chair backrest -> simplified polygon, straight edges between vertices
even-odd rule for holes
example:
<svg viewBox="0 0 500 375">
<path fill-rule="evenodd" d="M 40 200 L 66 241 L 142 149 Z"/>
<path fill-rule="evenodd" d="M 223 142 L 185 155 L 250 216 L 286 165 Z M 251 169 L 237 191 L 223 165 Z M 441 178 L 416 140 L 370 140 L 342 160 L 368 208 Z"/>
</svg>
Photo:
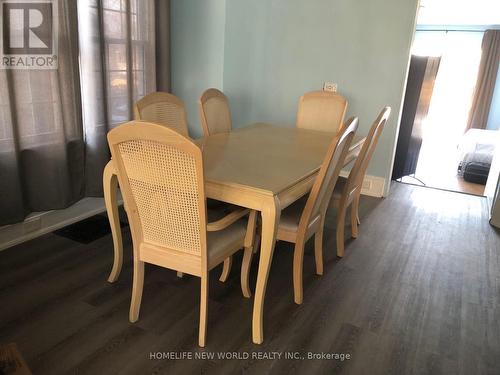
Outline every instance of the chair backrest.
<svg viewBox="0 0 500 375">
<path fill-rule="evenodd" d="M 306 229 L 311 219 L 315 218 L 319 214 L 321 209 L 325 209 L 327 206 L 348 152 L 353 138 L 358 126 L 358 118 L 354 117 L 348 120 L 331 142 L 328 149 L 308 198 L 307 202 L 300 220 L 299 228 Z"/>
<path fill-rule="evenodd" d="M 159 247 L 165 252 L 164 256 L 179 257 L 179 253 L 200 257 L 201 265 L 206 259 L 206 212 L 202 153 L 199 147 L 186 137 L 167 127 L 158 124 L 139 121 L 132 121 L 115 128 L 108 133 L 108 141 L 117 171 L 120 187 L 127 210 L 134 244 L 134 250 L 144 244 Z"/>
<path fill-rule="evenodd" d="M 307 93 L 300 97 L 299 101 L 296 125 L 299 128 L 326 131 L 335 131 L 339 130 L 343 123 L 348 103 L 344 97 L 335 93 L 324 91 L 315 91 Z"/>
<path fill-rule="evenodd" d="M 186 111 L 184 104 L 179 98 L 171 94 L 163 92 L 155 92 L 148 94 L 135 103 L 134 108 L 134 118 L 137 120 L 141 120 L 156 123 L 167 126 L 186 136 L 189 136 Z"/>
<path fill-rule="evenodd" d="M 204 134 L 206 136 L 224 132 L 230 132 L 232 128 L 232 123 L 228 99 L 222 92 L 214 88 L 210 88 L 202 94 L 199 100 L 199 108 L 200 118 Z"/>
<path fill-rule="evenodd" d="M 345 186 L 346 194 L 350 194 L 354 191 L 362 188 L 362 184 L 367 168 L 378 143 L 378 140 L 389 117 L 392 109 L 388 106 L 383 108 L 372 125 L 364 143 L 349 175 Z"/>
</svg>

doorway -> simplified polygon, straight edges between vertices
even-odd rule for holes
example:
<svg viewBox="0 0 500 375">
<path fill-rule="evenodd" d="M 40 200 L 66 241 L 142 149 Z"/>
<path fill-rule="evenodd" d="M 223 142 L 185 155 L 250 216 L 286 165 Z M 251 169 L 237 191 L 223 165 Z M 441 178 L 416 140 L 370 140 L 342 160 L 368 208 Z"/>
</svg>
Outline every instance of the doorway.
<svg viewBox="0 0 500 375">
<path fill-rule="evenodd" d="M 466 10 L 447 9 L 434 6 L 441 1 L 425 3 L 419 14 L 418 23 L 411 52 L 412 53 L 392 179 L 402 182 L 477 195 L 484 195 L 486 181 L 499 134 L 500 118 L 496 118 L 495 112 L 500 103 L 500 83 L 494 87 L 494 94 L 489 93 L 491 120 L 481 126 L 471 125 L 471 115 L 478 92 L 481 75 L 484 65 L 484 37 L 486 30 L 497 29 L 499 25 L 471 25 L 466 23 L 468 15 Z M 453 11 L 460 15 L 462 24 L 452 26 L 449 17 L 453 17 Z M 479 16 L 476 8 L 474 13 L 469 11 L 470 21 L 476 21 Z M 468 129 L 473 127 L 479 127 L 482 129 Z M 438 14 L 446 10 L 448 13 Z"/>
</svg>

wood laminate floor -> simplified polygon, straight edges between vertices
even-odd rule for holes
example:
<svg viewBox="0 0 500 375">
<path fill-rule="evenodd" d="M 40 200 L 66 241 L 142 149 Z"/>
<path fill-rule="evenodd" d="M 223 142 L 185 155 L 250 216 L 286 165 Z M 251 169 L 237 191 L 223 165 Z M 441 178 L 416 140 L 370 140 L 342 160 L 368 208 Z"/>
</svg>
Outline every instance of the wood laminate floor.
<svg viewBox="0 0 500 375">
<path fill-rule="evenodd" d="M 466 181 L 461 176 L 453 175 L 444 175 L 436 177 L 428 177 L 416 178 L 409 176 L 402 177 L 401 182 L 418 186 L 425 186 L 429 188 L 439 189 L 449 191 L 475 195 L 480 196 L 484 196 L 485 189 L 485 185 L 483 185 Z"/>
<path fill-rule="evenodd" d="M 299 307 L 292 302 L 292 247 L 284 243 L 277 244 L 266 295 L 264 345 L 251 344 L 252 300 L 242 298 L 239 283 L 239 257 L 226 285 L 217 281 L 220 268 L 211 272 L 207 347 L 202 351 L 197 347 L 199 280 L 190 276 L 179 280 L 173 271 L 147 266 L 140 320 L 134 324 L 127 322 L 131 286 L 130 239 L 128 228 L 124 230 L 126 264 L 116 285 L 105 282 L 112 261 L 112 243 L 109 235 L 85 245 L 54 235 L 48 235 L 0 253 L 0 343 L 15 342 L 34 374 L 231 374 L 236 373 L 265 374 L 321 373 L 365 374 L 500 374 L 500 235 L 488 224 L 485 198 L 423 188 L 395 183 L 387 199 L 362 198 L 360 235 L 356 241 L 348 240 L 345 258 L 335 258 L 334 216 L 328 218 L 325 242 L 325 274 L 321 277 L 314 275 L 314 259 L 310 243 L 304 261 L 304 303 Z M 151 352 L 178 355 L 215 354 L 210 360 L 150 359 Z M 351 360 L 307 360 L 308 352 L 350 354 Z M 293 353 L 306 359 L 256 359 L 257 352 Z M 220 360 L 217 354 L 236 351 L 241 358 L 249 354 L 249 359 Z M 257 257 L 252 266 L 252 283 L 256 279 Z"/>
</svg>

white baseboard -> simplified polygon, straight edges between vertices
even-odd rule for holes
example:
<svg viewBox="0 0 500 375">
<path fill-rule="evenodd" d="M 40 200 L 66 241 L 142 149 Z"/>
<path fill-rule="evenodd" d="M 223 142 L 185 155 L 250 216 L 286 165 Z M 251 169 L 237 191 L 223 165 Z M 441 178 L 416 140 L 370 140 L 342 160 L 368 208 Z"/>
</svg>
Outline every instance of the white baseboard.
<svg viewBox="0 0 500 375">
<path fill-rule="evenodd" d="M 363 195 L 380 198 L 384 196 L 385 180 L 384 178 L 376 176 L 365 175 L 363 182 L 363 186 L 361 192 L 362 196 Z M 349 174 L 349 171 L 342 170 L 340 173 L 340 176 L 347 178 Z"/>
<path fill-rule="evenodd" d="M 23 222 L 0 227 L 0 251 L 21 243 L 51 232 L 66 226 L 103 212 L 105 211 L 105 204 L 103 198 L 96 198 L 86 197 L 66 209 L 35 213 L 30 214 Z"/>
</svg>

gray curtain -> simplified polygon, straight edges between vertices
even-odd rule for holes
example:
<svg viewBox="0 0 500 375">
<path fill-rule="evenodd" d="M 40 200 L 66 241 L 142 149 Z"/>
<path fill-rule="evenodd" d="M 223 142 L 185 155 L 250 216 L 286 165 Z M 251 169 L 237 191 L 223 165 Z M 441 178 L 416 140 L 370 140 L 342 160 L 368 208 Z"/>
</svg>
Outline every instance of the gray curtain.
<svg viewBox="0 0 500 375">
<path fill-rule="evenodd" d="M 170 67 L 170 0 L 155 0 L 155 14 L 156 64 L 156 87 L 158 91 L 170 92 L 171 88 Z"/>
<path fill-rule="evenodd" d="M 133 115 L 133 103 L 147 93 L 156 90 L 154 0 L 78 0 L 80 55 L 80 64 L 86 157 L 85 172 L 85 193 L 89 196 L 102 196 L 102 172 L 110 157 L 106 136 L 107 132 L 114 127 L 131 119 Z"/>
<path fill-rule="evenodd" d="M 113 127 L 132 118 L 132 106 L 135 101 L 157 87 L 168 92 L 170 83 L 169 54 L 169 0 L 59 0 L 58 70 L 0 70 L 0 226 L 22 221 L 29 212 L 66 208 L 85 196 L 102 196 L 102 170 L 110 158 L 105 134 Z"/>
<path fill-rule="evenodd" d="M 487 124 L 498 71 L 500 62 L 500 30 L 487 30 L 484 35 L 482 43 L 482 54 L 479 69 L 478 76 L 473 99 L 466 130 L 473 128 L 485 129 Z"/>
<path fill-rule="evenodd" d="M 77 25 L 76 2 L 59 0 L 58 5 L 58 70 L 0 70 L 0 225 L 22 221 L 29 212 L 64 208 L 83 197 L 84 189 L 83 173 L 84 163 L 84 147 L 81 116 L 80 91 L 78 74 Z"/>
<path fill-rule="evenodd" d="M 432 96 L 434 86 L 439 68 L 441 57 L 421 56 L 412 55 L 411 57 L 403 108 L 393 170 L 392 179 L 396 180 L 405 176 L 414 175 L 416 170 L 420 151 L 422 144 L 422 125 L 428 113 Z"/>
</svg>

